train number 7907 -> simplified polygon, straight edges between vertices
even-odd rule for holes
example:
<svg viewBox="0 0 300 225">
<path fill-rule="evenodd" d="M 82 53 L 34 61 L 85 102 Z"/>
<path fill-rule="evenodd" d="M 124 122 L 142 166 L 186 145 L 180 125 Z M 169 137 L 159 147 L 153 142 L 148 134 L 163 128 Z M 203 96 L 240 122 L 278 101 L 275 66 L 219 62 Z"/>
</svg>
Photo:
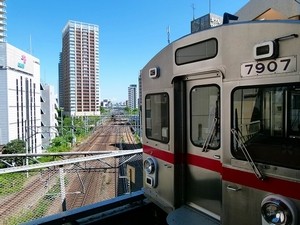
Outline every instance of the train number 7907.
<svg viewBox="0 0 300 225">
<path fill-rule="evenodd" d="M 251 76 L 261 75 L 272 74 L 286 73 L 295 72 L 296 70 L 296 58 L 297 57 L 293 56 L 291 57 L 277 58 L 276 60 L 258 61 L 246 63 L 241 64 L 241 75 L 242 77 Z"/>
</svg>

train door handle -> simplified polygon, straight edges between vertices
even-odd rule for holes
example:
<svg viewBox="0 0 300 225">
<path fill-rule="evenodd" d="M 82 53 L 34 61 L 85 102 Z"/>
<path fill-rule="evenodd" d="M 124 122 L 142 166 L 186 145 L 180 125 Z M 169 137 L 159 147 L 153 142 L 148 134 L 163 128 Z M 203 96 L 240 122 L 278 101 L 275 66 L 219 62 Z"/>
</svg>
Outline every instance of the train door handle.
<svg viewBox="0 0 300 225">
<path fill-rule="evenodd" d="M 216 159 L 220 159 L 222 157 L 219 155 L 214 155 L 213 157 Z"/>
<path fill-rule="evenodd" d="M 165 164 L 163 165 L 167 168 L 172 168 L 172 165 L 168 164 Z"/>
<path fill-rule="evenodd" d="M 236 192 L 241 190 L 241 188 L 236 186 L 227 185 L 227 190 L 234 191 Z"/>
</svg>

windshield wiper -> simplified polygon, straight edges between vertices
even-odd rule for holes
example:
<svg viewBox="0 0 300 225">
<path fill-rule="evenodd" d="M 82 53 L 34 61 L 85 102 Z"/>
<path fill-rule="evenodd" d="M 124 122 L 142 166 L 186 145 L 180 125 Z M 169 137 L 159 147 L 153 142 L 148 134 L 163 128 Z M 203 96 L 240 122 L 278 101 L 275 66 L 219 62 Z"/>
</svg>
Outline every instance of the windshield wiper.
<svg viewBox="0 0 300 225">
<path fill-rule="evenodd" d="M 243 137 L 240 132 L 236 129 L 231 129 L 231 133 L 232 133 L 235 140 L 239 146 L 243 153 L 246 159 L 249 163 L 254 173 L 258 179 L 263 180 L 265 179 L 265 177 L 255 164 L 247 149 L 242 140 L 243 140 Z"/>
<path fill-rule="evenodd" d="M 203 150 L 201 151 L 205 152 L 209 151 L 207 149 L 209 145 L 210 144 L 215 132 L 216 126 L 218 119 L 219 118 L 214 118 L 209 131 L 207 138 L 206 138 L 204 143 L 203 146 Z"/>
</svg>

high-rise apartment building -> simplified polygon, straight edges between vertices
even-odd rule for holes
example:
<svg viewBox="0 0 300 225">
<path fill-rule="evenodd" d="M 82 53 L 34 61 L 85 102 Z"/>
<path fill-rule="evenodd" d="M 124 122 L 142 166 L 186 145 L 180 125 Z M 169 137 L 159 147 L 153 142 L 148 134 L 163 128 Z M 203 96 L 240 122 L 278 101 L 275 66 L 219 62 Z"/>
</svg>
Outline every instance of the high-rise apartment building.
<svg viewBox="0 0 300 225">
<path fill-rule="evenodd" d="M 41 118 L 40 83 L 40 64 L 39 59 L 7 43 L 6 38 L 6 0 L 0 0 L 0 82 L 0 113 L 1 117 L 0 122 L 0 146 L 5 145 L 9 142 L 16 139 L 22 140 L 26 142 L 26 150 L 30 153 L 37 153 L 41 152 Z"/>
<path fill-rule="evenodd" d="M 7 19 L 6 14 L 6 1 L 4 0 L 0 0 L 0 42 L 6 42 L 6 29 L 7 25 L 6 20 Z"/>
<path fill-rule="evenodd" d="M 62 38 L 62 52 L 60 57 L 59 72 L 59 106 L 64 108 L 64 112 L 72 116 L 77 116 L 100 115 L 100 100 L 99 93 L 100 89 L 99 82 L 99 29 L 98 25 L 91 24 L 73 21 L 69 21 L 63 29 Z"/>
<path fill-rule="evenodd" d="M 136 109 L 137 107 L 137 85 L 135 84 L 131 84 L 128 88 L 128 107 L 131 109 Z"/>
</svg>

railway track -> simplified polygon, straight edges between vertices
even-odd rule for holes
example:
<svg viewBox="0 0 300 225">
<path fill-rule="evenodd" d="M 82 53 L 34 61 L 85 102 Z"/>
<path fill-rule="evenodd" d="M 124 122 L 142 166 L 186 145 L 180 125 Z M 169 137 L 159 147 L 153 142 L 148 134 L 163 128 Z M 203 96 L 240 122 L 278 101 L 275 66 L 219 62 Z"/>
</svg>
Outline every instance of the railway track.
<svg viewBox="0 0 300 225">
<path fill-rule="evenodd" d="M 19 203 L 26 201 L 26 205 L 30 206 L 31 205 L 35 203 L 36 199 L 35 197 L 34 199 L 33 193 L 40 195 L 44 192 L 44 188 L 40 188 L 45 186 L 45 182 L 43 178 L 41 177 L 37 177 L 39 178 L 33 178 L 26 186 L 23 190 L 17 194 L 13 194 L 8 198 L 0 203 L 0 219 L 1 217 L 5 217 L 8 215 L 13 211 L 16 211 L 18 210 L 23 206 Z M 49 176 L 53 176 L 53 172 L 49 175 L 48 173 L 47 178 L 49 178 Z"/>
<path fill-rule="evenodd" d="M 118 159 L 107 159 L 104 161 L 98 161 L 88 165 L 90 167 L 86 169 L 85 165 L 78 165 L 66 166 L 63 170 L 74 170 L 77 175 L 69 179 L 66 185 L 66 192 L 67 210 L 96 202 L 110 198 L 115 197 L 118 184 L 118 172 L 117 166 L 119 163 Z M 85 141 L 74 149 L 74 151 L 91 151 L 116 150 L 123 149 L 124 143 L 127 147 L 133 144 L 133 139 L 130 128 L 127 124 L 116 122 L 111 122 L 99 127 L 99 128 Z M 8 197 L 4 200 L 0 201 L 0 223 L 5 220 L 5 218 L 21 210 L 25 205 L 34 207 L 34 206 L 43 195 L 45 191 L 45 180 L 50 179 L 49 174 L 46 174 L 32 177 L 27 186 L 21 191 Z M 61 205 L 61 200 L 58 196 L 53 203 L 53 209 L 49 209 L 47 213 L 55 213 L 61 210 L 61 207 L 57 207 L 57 205 Z M 51 176 L 57 173 L 57 168 L 52 170 L 53 174 Z"/>
<path fill-rule="evenodd" d="M 102 180 L 113 180 L 115 181 L 110 183 L 112 191 L 110 190 L 111 195 L 109 197 L 111 198 L 116 196 L 116 192 L 115 190 L 118 185 L 118 179 L 119 169 L 117 169 L 119 163 L 118 160 L 107 159 L 105 162 L 94 162 L 90 165 L 94 168 L 101 168 L 107 172 L 99 173 L 95 174 L 94 172 L 86 173 L 88 172 L 81 172 L 82 182 L 85 192 L 83 193 L 77 193 L 71 196 L 67 200 L 68 204 L 67 205 L 67 209 L 71 209 L 79 207 L 99 201 L 98 196 L 102 195 L 105 188 L 103 185 L 108 185 Z M 132 135 L 130 127 L 126 123 L 115 122 L 114 123 L 110 123 L 104 128 L 98 130 L 96 136 L 98 138 L 94 138 L 92 144 L 89 144 L 89 148 L 83 150 L 88 151 L 94 151 L 106 149 L 109 150 L 116 150 L 123 149 L 123 143 L 126 142 L 126 146 L 134 146 L 134 139 Z M 77 187 L 71 185 L 69 190 L 77 190 L 81 188 L 78 186 L 79 182 L 73 182 Z M 107 176 L 114 176 L 114 178 L 107 178 Z"/>
</svg>

